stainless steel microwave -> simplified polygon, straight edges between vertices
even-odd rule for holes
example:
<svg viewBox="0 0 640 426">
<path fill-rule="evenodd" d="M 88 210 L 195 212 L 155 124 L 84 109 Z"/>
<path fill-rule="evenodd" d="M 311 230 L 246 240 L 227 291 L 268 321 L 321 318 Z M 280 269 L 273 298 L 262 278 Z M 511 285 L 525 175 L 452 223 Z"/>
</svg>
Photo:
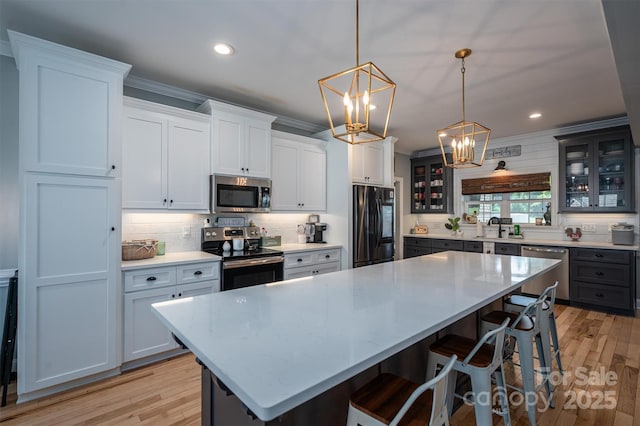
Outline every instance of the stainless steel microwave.
<svg viewBox="0 0 640 426">
<path fill-rule="evenodd" d="M 265 179 L 237 176 L 211 175 L 211 184 L 210 205 L 211 211 L 216 213 L 233 212 L 270 212 L 271 190 L 271 180 Z"/>
</svg>

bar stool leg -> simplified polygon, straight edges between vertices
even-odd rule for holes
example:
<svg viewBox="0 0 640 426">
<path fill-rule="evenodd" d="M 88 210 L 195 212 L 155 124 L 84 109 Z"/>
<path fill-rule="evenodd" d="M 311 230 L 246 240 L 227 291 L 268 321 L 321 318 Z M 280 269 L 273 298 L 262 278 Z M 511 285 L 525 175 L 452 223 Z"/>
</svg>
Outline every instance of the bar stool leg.
<svg viewBox="0 0 640 426">
<path fill-rule="evenodd" d="M 505 426 L 509 426 L 511 424 L 510 419 L 510 415 L 508 401 L 508 395 L 504 373 L 504 369 L 501 365 L 500 369 L 494 372 L 494 376 L 496 381 L 497 391 L 500 396 L 501 407 L 503 419 Z"/>
<path fill-rule="evenodd" d="M 521 374 L 522 378 L 524 395 L 528 416 L 531 426 L 536 426 L 536 405 L 537 395 L 535 389 L 534 367 L 533 360 L 533 342 L 531 336 L 523 335 L 521 336 L 517 336 L 517 343 L 521 368 Z"/>
<path fill-rule="evenodd" d="M 492 426 L 492 407 L 491 382 L 490 375 L 488 372 L 476 370 L 470 374 L 473 392 L 474 392 L 474 407 L 477 426 Z M 480 388 L 482 391 L 476 393 Z"/>
<path fill-rule="evenodd" d="M 564 374 L 564 372 L 561 361 L 560 353 L 560 349 L 557 332 L 556 322 L 554 313 L 549 315 L 550 329 L 553 345 L 555 352 L 555 356 L 558 367 L 560 374 Z"/>
</svg>

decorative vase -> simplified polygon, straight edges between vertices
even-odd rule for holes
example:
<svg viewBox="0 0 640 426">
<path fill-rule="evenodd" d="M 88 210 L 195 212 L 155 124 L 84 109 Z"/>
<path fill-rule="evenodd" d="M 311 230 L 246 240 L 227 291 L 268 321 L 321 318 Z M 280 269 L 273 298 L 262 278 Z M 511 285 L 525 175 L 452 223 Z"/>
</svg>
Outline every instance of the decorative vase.
<svg viewBox="0 0 640 426">
<path fill-rule="evenodd" d="M 457 230 L 456 232 L 455 230 L 456 237 L 461 238 L 463 237 L 464 231 L 462 230 Z"/>
</svg>

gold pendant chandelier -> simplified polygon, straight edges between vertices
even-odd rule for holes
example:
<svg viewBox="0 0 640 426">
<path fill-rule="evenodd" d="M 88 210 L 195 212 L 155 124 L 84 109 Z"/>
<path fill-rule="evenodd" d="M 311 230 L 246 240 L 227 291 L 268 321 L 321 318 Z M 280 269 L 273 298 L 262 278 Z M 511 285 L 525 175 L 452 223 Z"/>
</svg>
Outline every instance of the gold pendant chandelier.
<svg viewBox="0 0 640 426">
<path fill-rule="evenodd" d="M 359 64 L 359 1 L 356 0 L 356 66 L 349 69 L 318 80 L 322 98 L 333 137 L 342 141 L 352 144 L 357 144 L 382 140 L 386 138 L 396 86 L 396 84 L 371 62 Z"/>
<path fill-rule="evenodd" d="M 462 120 L 445 128 L 437 130 L 437 136 L 446 167 L 457 168 L 465 168 L 482 166 L 491 131 L 490 129 L 476 122 L 466 121 L 465 114 L 465 58 L 471 55 L 471 49 L 462 49 L 454 53 L 456 58 L 461 59 L 462 63 L 461 71 L 462 77 Z M 451 150 L 451 154 L 448 154 L 449 149 Z"/>
</svg>

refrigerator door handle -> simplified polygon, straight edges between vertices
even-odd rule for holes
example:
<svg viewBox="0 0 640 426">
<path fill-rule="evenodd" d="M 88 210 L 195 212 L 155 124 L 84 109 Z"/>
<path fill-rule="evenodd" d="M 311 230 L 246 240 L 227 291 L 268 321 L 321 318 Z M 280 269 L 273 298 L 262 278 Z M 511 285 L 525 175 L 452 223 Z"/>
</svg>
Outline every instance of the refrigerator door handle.
<svg viewBox="0 0 640 426">
<path fill-rule="evenodd" d="M 377 247 L 381 247 L 382 233 L 383 222 L 382 217 L 382 208 L 380 199 L 376 199 L 377 222 Z"/>
</svg>

